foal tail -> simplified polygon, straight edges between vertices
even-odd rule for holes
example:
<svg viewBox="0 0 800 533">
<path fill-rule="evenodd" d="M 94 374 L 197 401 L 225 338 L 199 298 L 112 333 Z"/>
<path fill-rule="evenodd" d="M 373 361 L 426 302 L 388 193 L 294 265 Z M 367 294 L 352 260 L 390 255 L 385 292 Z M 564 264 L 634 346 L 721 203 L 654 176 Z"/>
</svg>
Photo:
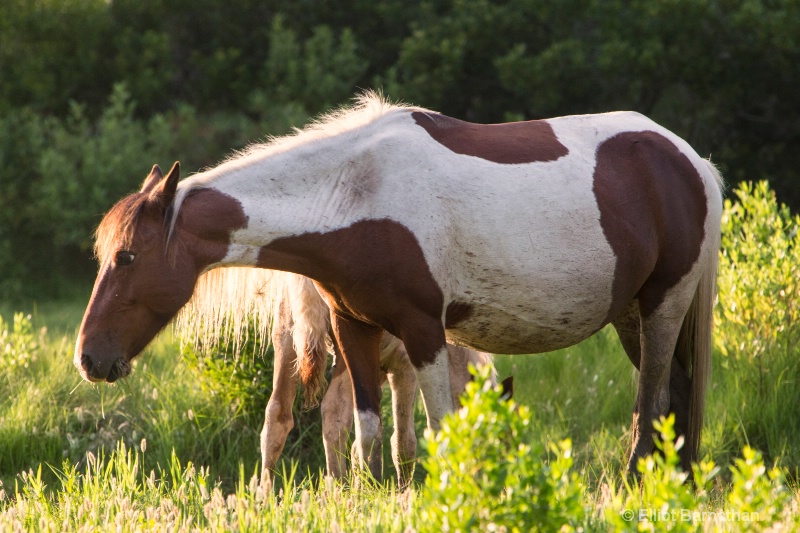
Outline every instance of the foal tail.
<svg viewBox="0 0 800 533">
<path fill-rule="evenodd" d="M 293 274 L 286 274 L 288 298 L 293 322 L 292 331 L 293 343 L 297 358 L 297 370 L 303 386 L 303 408 L 310 409 L 317 405 L 326 386 L 325 370 L 327 365 L 328 349 L 329 314 L 327 306 L 309 278 Z"/>
<path fill-rule="evenodd" d="M 675 357 L 686 370 L 691 366 L 691 384 L 689 418 L 686 439 L 691 461 L 696 461 L 698 456 L 702 428 L 707 386 L 710 380 L 712 347 L 713 311 L 716 295 L 716 282 L 720 240 L 718 228 L 708 236 L 705 261 L 702 274 L 691 305 L 684 319 L 675 350 Z M 717 186 L 722 186 L 722 178 L 718 171 L 710 162 L 706 161 Z"/>
</svg>

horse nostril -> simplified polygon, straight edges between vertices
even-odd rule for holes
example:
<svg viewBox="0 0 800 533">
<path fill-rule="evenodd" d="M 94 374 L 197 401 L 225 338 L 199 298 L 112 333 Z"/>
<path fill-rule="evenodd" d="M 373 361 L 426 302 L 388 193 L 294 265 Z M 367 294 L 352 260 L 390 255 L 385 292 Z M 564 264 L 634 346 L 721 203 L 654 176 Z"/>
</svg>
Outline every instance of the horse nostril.
<svg viewBox="0 0 800 533">
<path fill-rule="evenodd" d="M 84 370 L 86 374 L 91 376 L 94 368 L 94 363 L 89 355 L 84 353 L 81 357 L 81 366 L 83 370 Z"/>
</svg>

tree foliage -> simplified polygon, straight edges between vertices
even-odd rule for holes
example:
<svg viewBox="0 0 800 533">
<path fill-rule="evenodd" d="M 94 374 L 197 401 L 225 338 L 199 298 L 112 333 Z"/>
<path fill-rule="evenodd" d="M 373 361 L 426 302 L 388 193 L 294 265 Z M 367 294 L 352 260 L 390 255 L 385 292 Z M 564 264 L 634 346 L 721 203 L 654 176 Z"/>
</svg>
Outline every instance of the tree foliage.
<svg viewBox="0 0 800 533">
<path fill-rule="evenodd" d="M 152 164 L 180 159 L 190 171 L 218 161 L 226 153 L 269 134 L 280 134 L 324 110 L 345 102 L 360 89 L 382 89 L 388 95 L 472 121 L 491 122 L 623 109 L 640 110 L 687 139 L 703 155 L 712 155 L 729 182 L 769 178 L 780 199 L 796 210 L 800 205 L 800 189 L 795 185 L 800 155 L 800 5 L 796 0 L 566 0 L 558 3 L 541 0 L 344 0 L 280 2 L 276 0 L 174 0 L 8 0 L 0 4 L 0 264 L 3 274 L 0 295 L 27 293 L 31 281 L 49 291 L 38 263 L 58 261 L 67 272 L 86 271 L 86 248 L 98 216 L 124 191 L 133 189 Z M 28 250 L 33 237 L 39 251 Z"/>
</svg>

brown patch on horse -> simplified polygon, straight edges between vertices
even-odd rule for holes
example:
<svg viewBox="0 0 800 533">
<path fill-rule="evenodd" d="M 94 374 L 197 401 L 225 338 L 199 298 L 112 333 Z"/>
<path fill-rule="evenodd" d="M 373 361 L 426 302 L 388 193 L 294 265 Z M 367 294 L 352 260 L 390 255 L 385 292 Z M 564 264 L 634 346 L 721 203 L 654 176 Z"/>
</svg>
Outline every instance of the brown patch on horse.
<svg viewBox="0 0 800 533">
<path fill-rule="evenodd" d="M 554 161 L 568 154 L 568 150 L 557 138 L 549 122 L 539 120 L 501 124 L 482 125 L 466 122 L 439 114 L 415 111 L 411 114 L 417 124 L 425 129 L 432 138 L 455 153 L 477 157 L 500 164 L 516 164 Z"/>
<path fill-rule="evenodd" d="M 233 232 L 247 227 L 248 219 L 240 201 L 213 188 L 199 188 L 189 192 L 177 216 L 176 228 L 182 238 L 193 237 L 200 237 L 195 244 L 194 254 L 201 258 L 203 268 L 221 261 L 227 254 L 231 236 Z"/>
<path fill-rule="evenodd" d="M 209 242 L 200 252 L 199 256 L 206 259 L 207 266 L 223 259 L 226 254 L 231 234 L 234 230 L 245 228 L 248 220 L 239 201 L 217 190 L 208 188 L 194 190 L 189 193 L 180 212 L 178 225 L 181 231 L 197 236 L 201 236 Z M 134 193 L 117 202 L 102 219 L 95 236 L 95 255 L 101 264 L 120 250 L 127 250 L 133 246 L 134 235 L 146 209 L 160 209 L 164 218 L 164 228 L 169 222 L 170 210 L 157 204 L 147 191 Z"/>
<path fill-rule="evenodd" d="M 605 322 L 611 322 L 623 313 L 633 298 L 638 298 L 642 316 L 646 317 L 660 305 L 666 292 L 689 272 L 698 259 L 705 235 L 704 224 L 707 214 L 706 196 L 702 179 L 689 159 L 667 138 L 654 131 L 621 133 L 603 142 L 597 149 L 593 188 L 600 212 L 600 225 L 616 257 L 611 305 Z"/>
<path fill-rule="evenodd" d="M 366 323 L 380 326 L 404 341 L 413 365 L 419 367 L 433 361 L 437 353 L 445 343 L 441 320 L 444 303 L 443 293 L 433 277 L 418 241 L 412 232 L 402 224 L 388 219 L 358 221 L 348 227 L 324 233 L 310 233 L 277 239 L 261 249 L 257 263 L 260 267 L 297 272 L 316 280 L 328 304 L 335 313 Z"/>
</svg>

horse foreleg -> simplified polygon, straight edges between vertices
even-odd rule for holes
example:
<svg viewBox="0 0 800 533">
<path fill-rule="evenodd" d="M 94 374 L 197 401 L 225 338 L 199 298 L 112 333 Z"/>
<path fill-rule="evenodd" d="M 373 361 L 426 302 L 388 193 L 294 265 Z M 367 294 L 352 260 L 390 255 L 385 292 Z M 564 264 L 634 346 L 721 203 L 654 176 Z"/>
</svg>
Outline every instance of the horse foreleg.
<svg viewBox="0 0 800 533">
<path fill-rule="evenodd" d="M 340 358 L 334 367 L 333 374 L 328 389 L 321 402 L 323 445 L 325 449 L 327 469 L 329 474 L 335 478 L 342 479 L 347 469 L 347 445 L 350 430 L 353 424 L 354 415 L 353 410 L 353 395 L 351 381 L 345 364 Z"/>
<path fill-rule="evenodd" d="M 404 330 L 401 336 L 411 361 L 414 366 L 427 416 L 428 427 L 435 430 L 439 429 L 442 418 L 454 409 L 450 380 L 449 357 L 444 332 L 444 326 L 439 322 L 429 321 L 416 321 L 414 329 Z"/>
<path fill-rule="evenodd" d="M 382 330 L 375 326 L 332 312 L 331 321 L 333 332 L 347 366 L 353 384 L 353 396 L 356 409 L 355 424 L 355 443 L 356 455 L 359 466 L 367 466 L 374 479 L 380 481 L 382 477 L 382 422 L 380 416 L 380 374 L 379 347 Z"/>
<path fill-rule="evenodd" d="M 291 333 L 291 324 L 283 322 L 273 332 L 272 339 L 275 355 L 273 381 L 273 390 L 265 411 L 265 420 L 261 435 L 262 470 L 261 475 L 262 482 L 271 481 L 275 467 L 284 447 L 287 437 L 294 424 L 292 410 L 294 399 L 297 393 L 298 377 L 295 371 L 297 356 L 294 350 Z"/>
<path fill-rule="evenodd" d="M 415 431 L 414 410 L 418 385 L 414 369 L 401 343 L 397 342 L 393 347 L 395 352 L 391 357 L 391 363 L 387 372 L 387 376 L 392 394 L 392 405 L 394 425 L 394 431 L 391 438 L 392 456 L 397 474 L 398 484 L 401 489 L 406 488 L 411 481 L 415 465 L 417 440 Z"/>
</svg>

